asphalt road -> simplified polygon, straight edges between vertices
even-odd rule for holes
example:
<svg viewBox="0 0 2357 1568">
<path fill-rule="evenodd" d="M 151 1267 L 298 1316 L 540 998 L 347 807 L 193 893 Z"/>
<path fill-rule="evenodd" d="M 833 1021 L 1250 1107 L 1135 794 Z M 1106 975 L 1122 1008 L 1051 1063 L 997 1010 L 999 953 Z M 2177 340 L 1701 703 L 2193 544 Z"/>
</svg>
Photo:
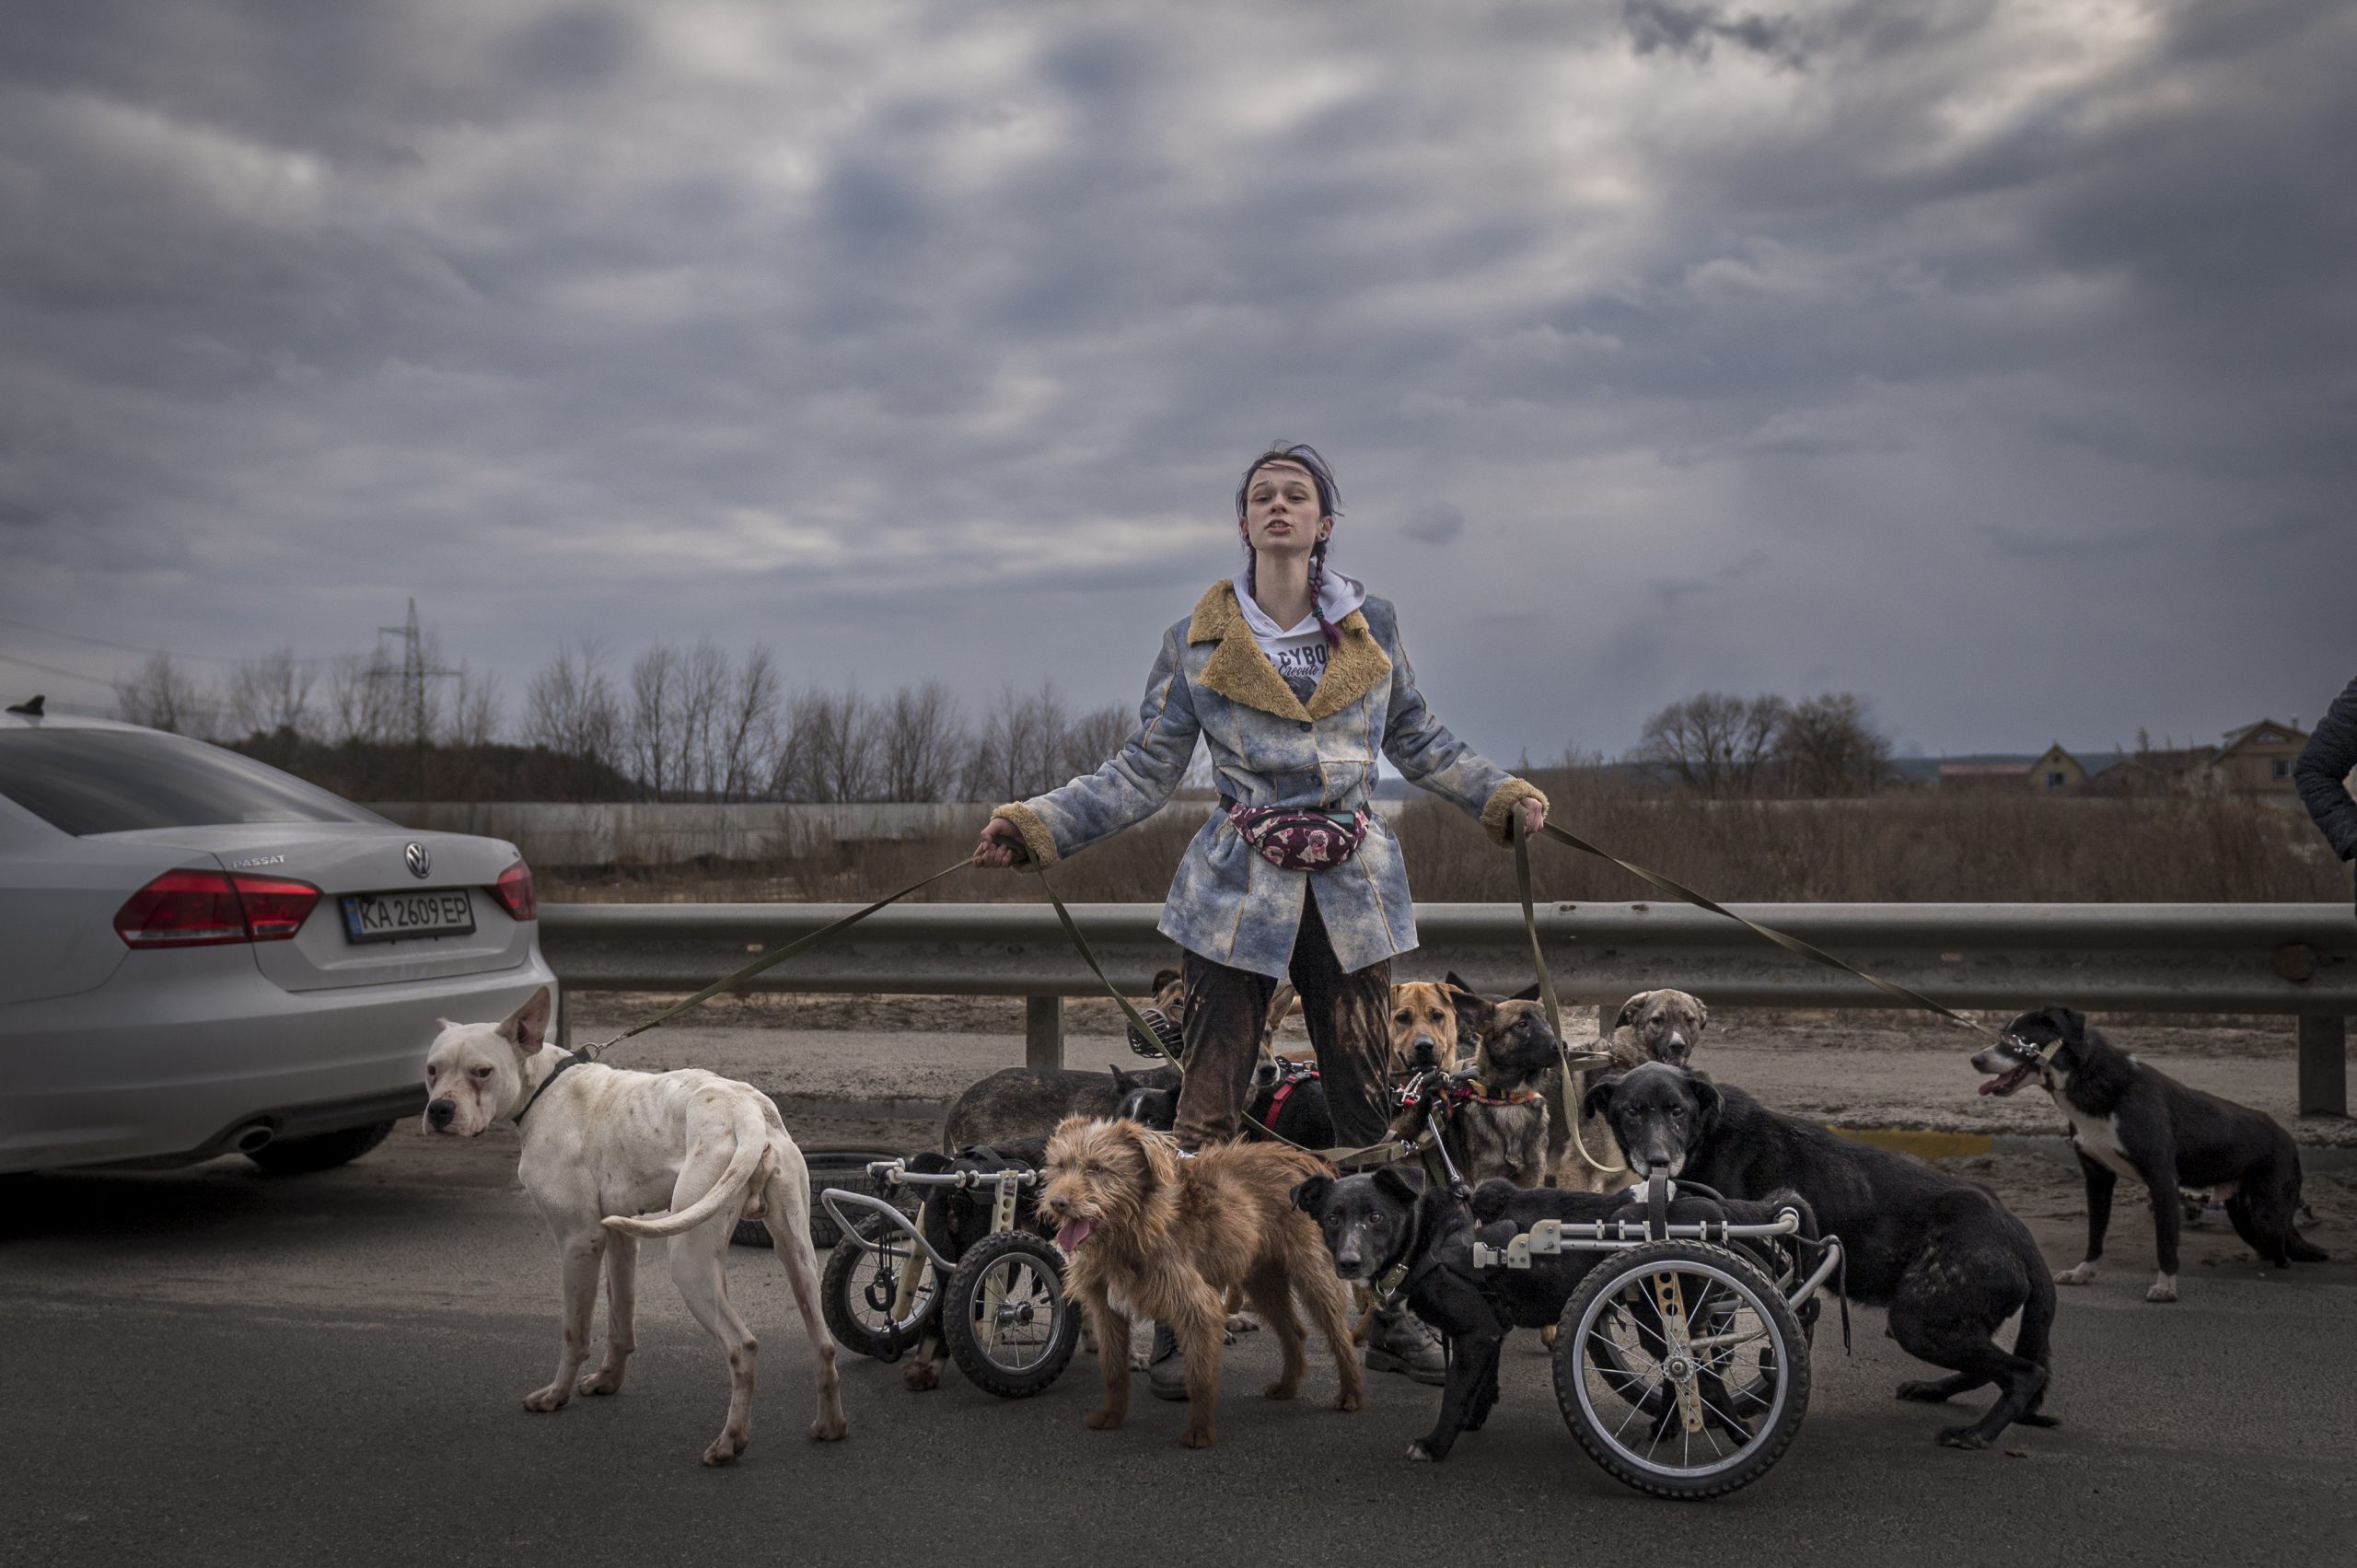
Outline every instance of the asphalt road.
<svg viewBox="0 0 2357 1568">
<path fill-rule="evenodd" d="M 894 1368 L 844 1355 L 847 1442 L 812 1444 L 810 1384 L 782 1274 L 765 1252 L 732 1250 L 732 1288 L 762 1340 L 752 1448 L 728 1469 L 696 1463 L 725 1411 L 726 1370 L 647 1248 L 640 1297 L 640 1350 L 623 1394 L 535 1416 L 519 1400 L 551 1373 L 556 1345 L 551 1246 L 512 1179 L 512 1132 L 460 1146 L 403 1132 L 364 1162 L 324 1177 L 265 1181 L 236 1160 L 180 1173 L 10 1179 L 0 1191 L 0 1560 L 11 1563 L 342 1563 L 961 1562 L 1548 1562 L 1870 1559 L 1893 1563 L 2345 1562 L 2357 1503 L 2357 1263 L 2266 1274 L 2223 1232 L 2189 1232 L 2183 1302 L 2147 1306 L 2151 1236 L 2139 1208 L 2125 1203 L 2105 1280 L 2062 1297 L 2050 1410 L 2065 1423 L 1974 1455 L 1935 1447 L 1931 1433 L 1955 1416 L 1892 1400 L 1894 1383 L 1919 1372 L 1860 1308 L 1854 1355 L 1821 1329 L 1812 1405 L 1796 1445 L 1771 1475 L 1731 1500 L 1680 1505 L 1641 1498 L 1592 1467 L 1565 1431 L 1534 1338 L 1509 1345 L 1503 1407 L 1444 1467 L 1408 1464 L 1403 1446 L 1430 1423 L 1438 1391 L 1379 1376 L 1360 1414 L 1319 1409 L 1333 1381 L 1315 1362 L 1304 1402 L 1275 1406 L 1253 1395 L 1275 1361 L 1264 1333 L 1231 1351 L 1217 1450 L 1180 1448 L 1181 1409 L 1137 1396 L 1126 1431 L 1085 1431 L 1097 1376 L 1086 1352 L 1056 1387 L 1027 1403 L 993 1400 L 949 1369 L 938 1392 L 910 1395 Z M 1978 1162 L 2036 1228 L 2052 1261 L 2076 1259 L 2075 1182 L 2049 1161 Z M 2316 1182 L 2323 1246 L 2357 1258 L 2348 1179 Z"/>
</svg>

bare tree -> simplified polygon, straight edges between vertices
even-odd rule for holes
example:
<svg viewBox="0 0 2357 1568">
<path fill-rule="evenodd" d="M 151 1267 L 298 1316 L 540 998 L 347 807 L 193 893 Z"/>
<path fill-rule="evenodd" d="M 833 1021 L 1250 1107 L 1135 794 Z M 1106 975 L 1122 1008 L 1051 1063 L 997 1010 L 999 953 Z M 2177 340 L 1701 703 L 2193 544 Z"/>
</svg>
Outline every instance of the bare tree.
<svg viewBox="0 0 2357 1568">
<path fill-rule="evenodd" d="M 914 688 L 901 687 L 882 707 L 880 718 L 879 768 L 881 798 L 900 802 L 935 802 L 946 798 L 958 784 L 967 741 L 963 718 L 957 700 L 943 682 L 932 679 Z"/>
<path fill-rule="evenodd" d="M 1075 715 L 1065 725 L 1056 748 L 1058 770 L 1067 778 L 1093 772 L 1118 751 L 1136 725 L 1131 715 L 1120 705 L 1108 705 Z"/>
<path fill-rule="evenodd" d="M 823 803 L 850 802 L 873 798 L 877 781 L 880 744 L 874 707 L 853 690 L 833 694 L 813 687 L 798 694 L 790 705 L 777 777 L 777 793 L 786 800 Z"/>
<path fill-rule="evenodd" d="M 461 660 L 444 722 L 443 744 L 471 749 L 482 748 L 495 740 L 502 727 L 504 704 L 500 690 L 500 678 L 495 671 L 477 672 Z"/>
<path fill-rule="evenodd" d="M 558 787 L 575 799 L 606 793 L 620 764 L 622 724 L 620 703 L 606 668 L 608 650 L 594 637 L 560 646 L 557 655 L 529 679 L 521 726 L 523 741 L 568 760 L 559 773 Z"/>
<path fill-rule="evenodd" d="M 997 700 L 987 709 L 970 746 L 966 771 L 966 794 L 972 799 L 1004 801 L 1020 799 L 1053 787 L 1073 775 L 1062 770 L 1068 714 L 1051 680 L 1029 696 L 1018 695 L 1011 686 L 1003 688 Z"/>
<path fill-rule="evenodd" d="M 717 793 L 722 746 L 721 730 L 728 703 L 731 671 L 728 657 L 702 638 L 679 659 L 674 708 L 676 733 L 675 790 L 708 798 Z"/>
<path fill-rule="evenodd" d="M 327 737 L 332 743 L 382 742 L 396 737 L 402 720 L 398 668 L 380 648 L 367 655 L 347 654 L 338 658 L 329 670 L 326 701 Z"/>
<path fill-rule="evenodd" d="M 219 706 L 196 679 L 182 670 L 168 654 L 157 653 L 150 656 L 132 678 L 114 683 L 117 710 L 125 721 L 176 733 L 204 735 L 214 729 Z"/>
<path fill-rule="evenodd" d="M 1782 697 L 1764 695 L 1747 700 L 1732 694 L 1705 692 L 1666 706 L 1647 720 L 1633 755 L 1637 761 L 1666 765 L 1687 787 L 1713 797 L 1751 793 L 1763 783 L 1774 756 L 1777 737 L 1790 707 Z"/>
<path fill-rule="evenodd" d="M 716 731 L 717 759 L 715 793 L 722 801 L 733 802 L 749 799 L 774 776 L 782 684 L 772 654 L 765 645 L 756 644 L 748 653 L 729 690 L 726 709 Z"/>
<path fill-rule="evenodd" d="M 625 722 L 625 752 L 631 771 L 647 791 L 649 798 L 660 801 L 674 787 L 679 761 L 679 716 L 677 706 L 684 672 L 680 656 L 668 644 L 658 643 L 646 649 L 632 666 L 629 703 Z"/>
<path fill-rule="evenodd" d="M 226 703 L 230 729 L 238 735 L 292 733 L 299 735 L 308 732 L 315 673 L 309 662 L 298 660 L 290 649 L 285 649 L 238 665 L 228 682 Z"/>
<path fill-rule="evenodd" d="M 1887 783 L 1891 774 L 1889 741 L 1872 722 L 1869 704 L 1854 693 L 1825 693 L 1796 704 L 1785 714 L 1776 738 L 1777 763 L 1786 789 L 1804 796 L 1844 796 L 1872 794 Z"/>
<path fill-rule="evenodd" d="M 521 734 L 525 742 L 588 764 L 579 784 L 616 765 L 621 725 L 620 706 L 605 668 L 607 651 L 594 639 L 560 646 L 557 655 L 530 679 L 527 691 Z"/>
</svg>

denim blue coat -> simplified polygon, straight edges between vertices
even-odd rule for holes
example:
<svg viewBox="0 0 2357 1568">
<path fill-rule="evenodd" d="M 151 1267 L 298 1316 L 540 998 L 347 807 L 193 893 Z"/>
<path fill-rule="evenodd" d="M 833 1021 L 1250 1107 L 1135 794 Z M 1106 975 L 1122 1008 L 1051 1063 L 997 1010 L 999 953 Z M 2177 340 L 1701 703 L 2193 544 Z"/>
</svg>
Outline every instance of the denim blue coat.
<svg viewBox="0 0 2357 1568">
<path fill-rule="evenodd" d="M 1207 743 L 1218 789 L 1248 806 L 1346 811 L 1368 805 L 1380 752 L 1404 777 L 1474 815 L 1504 844 L 1514 804 L 1541 793 L 1457 740 L 1435 719 L 1416 690 L 1390 603 L 1372 597 L 1337 625 L 1341 641 L 1306 706 L 1259 647 L 1228 580 L 1220 581 L 1164 637 L 1134 732 L 1107 764 L 1049 793 L 996 808 L 1018 828 L 1034 864 L 1047 866 L 1148 817 L 1170 799 L 1190 763 L 1199 736 Z M 1278 868 L 1244 842 L 1224 813 L 1215 810 L 1191 842 L 1171 886 L 1158 928 L 1185 948 L 1219 963 L 1279 978 L 1285 974 L 1306 897 L 1314 896 L 1342 970 L 1354 971 L 1413 948 L 1417 942 L 1406 875 L 1396 839 L 1382 817 L 1373 816 L 1360 850 L 1341 865 L 1306 873 Z"/>
</svg>

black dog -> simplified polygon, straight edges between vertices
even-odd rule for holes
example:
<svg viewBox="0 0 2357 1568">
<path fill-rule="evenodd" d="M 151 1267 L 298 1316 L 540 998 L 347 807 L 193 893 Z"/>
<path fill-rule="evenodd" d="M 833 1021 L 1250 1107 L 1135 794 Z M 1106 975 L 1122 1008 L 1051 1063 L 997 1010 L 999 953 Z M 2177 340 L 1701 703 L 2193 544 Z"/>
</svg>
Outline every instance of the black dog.
<svg viewBox="0 0 2357 1568">
<path fill-rule="evenodd" d="M 1307 1149 L 1323 1151 L 1335 1145 L 1334 1127 L 1320 1074 L 1313 1064 L 1281 1058 L 1256 1078 L 1245 1109 L 1248 1119 L 1241 1131 L 1247 1140 L 1266 1141 L 1271 1134 Z M 1141 1084 L 1128 1089 L 1118 1103 L 1114 1115 L 1161 1131 L 1169 1132 L 1175 1125 L 1179 1087 Z"/>
<path fill-rule="evenodd" d="M 995 1202 L 994 1188 L 987 1185 L 966 1189 L 923 1188 L 921 1230 L 927 1241 L 946 1257 L 957 1260 L 992 1230 Z M 908 1157 L 910 1171 L 934 1175 L 966 1171 L 992 1175 L 1007 1169 L 1037 1170 L 1044 1159 L 1045 1136 L 965 1147 L 953 1156 L 923 1151 Z M 938 1309 L 927 1319 L 919 1338 L 913 1361 L 904 1372 L 904 1381 L 911 1390 L 926 1391 L 938 1386 L 938 1362 L 944 1344 Z M 1016 1227 L 1046 1236 L 1036 1214 L 1034 1188 L 1016 1191 Z"/>
<path fill-rule="evenodd" d="M 1814 1208 L 1818 1224 L 1844 1245 L 1849 1298 L 1887 1307 L 1890 1335 L 1912 1355 L 1956 1373 L 1945 1379 L 1901 1384 L 1899 1398 L 1937 1403 L 1993 1382 L 2002 1393 L 1981 1421 L 1939 1433 L 1942 1444 L 1982 1448 L 2010 1423 L 2053 1425 L 2038 1410 L 2049 1381 L 2049 1334 L 2057 1300 L 2050 1273 L 2026 1228 L 1989 1191 L 1910 1158 L 1839 1138 L 1818 1124 L 1767 1109 L 1743 1093 L 1665 1063 L 1648 1063 L 1592 1086 L 1584 1110 L 1608 1119 L 1635 1170 L 1665 1163 L 1670 1171 L 1734 1197 L 1760 1198 L 1780 1189 L 1796 1191 Z M 2023 1317 L 2013 1353 L 1997 1346 L 1992 1332 L 2017 1309 Z"/>
<path fill-rule="evenodd" d="M 1011 1067 L 995 1072 L 962 1091 L 946 1115 L 941 1144 L 945 1152 L 983 1144 L 1003 1145 L 1013 1140 L 1044 1136 L 1069 1116 L 1109 1117 L 1129 1114 L 1120 1109 L 1137 1090 L 1169 1089 L 1174 1099 L 1179 1075 L 1177 1068 L 1166 1066 L 1131 1073 L 1115 1065 L 1104 1074 L 1078 1070 Z"/>
<path fill-rule="evenodd" d="M 2035 1074 L 2067 1118 L 2085 1183 L 2089 1233 L 2084 1261 L 2055 1277 L 2072 1286 L 2090 1283 L 2096 1275 L 2117 1180 L 2123 1174 L 2144 1183 L 2152 1195 L 2159 1272 L 2146 1297 L 2153 1302 L 2176 1301 L 2182 1187 L 2212 1188 L 2238 1235 L 2265 1260 L 2287 1269 L 2292 1261 L 2325 1261 L 2328 1256 L 2301 1237 L 2294 1225 L 2303 1179 L 2297 1147 L 2286 1131 L 2263 1113 L 2183 1086 L 2113 1047 L 2075 1009 L 2051 1006 L 2017 1016 L 1997 1044 L 1971 1058 L 1976 1070 L 1999 1074 L 1980 1086 L 1981 1094 L 2009 1096 Z"/>
<path fill-rule="evenodd" d="M 1543 1218 L 1575 1223 L 1643 1216 L 1645 1207 L 1622 1194 L 1602 1195 L 1556 1189 L 1522 1190 L 1502 1178 L 1483 1182 L 1468 1204 L 1438 1186 L 1422 1187 L 1408 1167 L 1391 1166 L 1363 1176 L 1311 1178 L 1295 1190 L 1294 1203 L 1318 1220 L 1339 1274 L 1355 1284 L 1391 1280 L 1417 1316 L 1448 1339 L 1452 1353 L 1437 1424 L 1407 1449 L 1411 1460 L 1445 1460 L 1460 1433 L 1480 1430 L 1499 1396 L 1499 1361 L 1504 1338 L 1515 1328 L 1542 1329 L 1556 1325 L 1571 1295 L 1607 1252 L 1568 1249 L 1553 1256 L 1533 1255 L 1529 1269 L 1474 1268 L 1471 1249 L 1476 1240 L 1499 1249 Z M 1724 1218 L 1737 1223 L 1772 1223 L 1779 1206 L 1806 1207 L 1784 1195 L 1772 1203 L 1714 1202 L 1682 1194 L 1669 1204 L 1669 1219 L 1679 1224 Z M 1722 1388 L 1709 1396 L 1721 1410 L 1737 1408 L 1737 1401 Z M 1674 1408 L 1664 1400 L 1660 1420 Z M 1816 1234 L 1805 1216 L 1804 1235 Z"/>
</svg>

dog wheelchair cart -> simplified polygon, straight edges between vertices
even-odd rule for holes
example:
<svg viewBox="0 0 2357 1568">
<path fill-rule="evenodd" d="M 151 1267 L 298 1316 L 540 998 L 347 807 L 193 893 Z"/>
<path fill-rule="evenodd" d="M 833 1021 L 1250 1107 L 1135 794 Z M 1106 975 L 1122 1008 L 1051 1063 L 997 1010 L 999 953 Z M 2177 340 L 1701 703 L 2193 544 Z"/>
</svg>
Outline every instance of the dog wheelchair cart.
<svg viewBox="0 0 2357 1568">
<path fill-rule="evenodd" d="M 820 1193 L 822 1204 L 842 1231 L 822 1279 L 822 1309 L 830 1330 L 846 1349 L 886 1362 L 896 1361 L 906 1348 L 936 1330 L 969 1379 L 989 1392 L 1009 1399 L 1035 1395 L 1054 1383 L 1074 1355 L 1079 1334 L 1079 1308 L 1065 1294 L 1062 1256 L 1051 1241 L 1016 1226 L 1020 1201 L 1039 1180 L 1037 1171 L 1018 1165 L 1000 1170 L 912 1171 L 905 1159 L 888 1159 L 866 1167 L 881 1191 L 912 1188 L 924 1198 L 913 1218 L 885 1198 L 832 1187 Z M 986 1195 L 991 1207 L 990 1232 L 953 1258 L 925 1237 L 926 1208 L 963 1192 Z"/>
<path fill-rule="evenodd" d="M 1809 1342 L 1817 1291 L 1842 1265 L 1839 1238 L 1807 1239 L 1799 1211 L 1784 1207 L 1772 1222 L 1747 1224 L 1714 1219 L 1676 1224 L 1666 1216 L 1681 1189 L 1657 1168 L 1643 1190 L 1647 1217 L 1579 1223 L 1542 1220 L 1501 1248 L 1474 1244 L 1476 1268 L 1528 1269 L 1532 1257 L 1588 1249 L 1610 1254 L 1586 1274 L 1564 1306 L 1553 1356 L 1558 1401 L 1576 1440 L 1606 1471 L 1640 1491 L 1678 1499 L 1724 1495 L 1765 1474 L 1788 1446 L 1805 1411 L 1810 1388 Z M 1683 1195 L 1718 1202 L 1717 1194 L 1689 1182 Z"/>
<path fill-rule="evenodd" d="M 1577 1442 L 1608 1473 L 1642 1492 L 1677 1499 L 1706 1499 L 1736 1491 L 1771 1469 L 1795 1435 L 1807 1404 L 1817 1292 L 1842 1269 L 1840 1239 L 1816 1237 L 1799 1206 L 1782 1206 L 1770 1222 L 1728 1221 L 1723 1196 L 1699 1183 L 1677 1184 L 1658 1167 L 1627 1198 L 1644 1213 L 1586 1222 L 1542 1219 L 1497 1246 L 1474 1239 L 1470 1258 L 1475 1270 L 1530 1270 L 1533 1259 L 1582 1250 L 1608 1254 L 1581 1278 L 1562 1309 L 1552 1359 L 1558 1404 Z M 1457 1100 L 1419 1079 L 1405 1097 L 1430 1113 L 1413 1141 L 1429 1178 L 1469 1201 L 1440 1133 Z M 1713 1216 L 1673 1222 L 1670 1205 L 1681 1198 L 1708 1204 Z"/>
</svg>

